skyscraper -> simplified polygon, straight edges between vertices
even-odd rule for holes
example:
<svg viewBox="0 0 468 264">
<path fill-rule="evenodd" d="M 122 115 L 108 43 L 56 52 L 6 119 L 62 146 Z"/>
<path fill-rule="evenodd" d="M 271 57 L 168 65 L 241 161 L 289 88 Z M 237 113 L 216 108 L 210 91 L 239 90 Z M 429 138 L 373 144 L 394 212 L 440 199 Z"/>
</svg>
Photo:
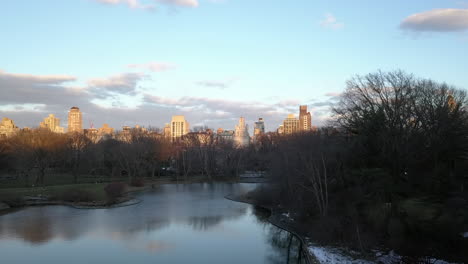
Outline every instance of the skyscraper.
<svg viewBox="0 0 468 264">
<path fill-rule="evenodd" d="M 311 120 L 311 116 L 310 112 L 307 112 L 307 105 L 302 105 L 300 106 L 299 121 L 299 130 L 302 131 L 311 131 L 312 127 Z"/>
<path fill-rule="evenodd" d="M 265 132 L 265 126 L 263 118 L 259 118 L 259 119 L 256 123 L 255 121 L 254 132 L 254 139 L 255 139 L 260 136 L 264 134 Z"/>
<path fill-rule="evenodd" d="M 176 141 L 176 140 L 189 132 L 189 124 L 185 119 L 185 117 L 181 115 L 176 115 L 178 116 L 173 116 L 171 122 L 171 139 L 172 141 Z"/>
<path fill-rule="evenodd" d="M 79 109 L 78 107 L 72 107 L 69 112 L 68 115 L 68 132 L 79 132 L 79 133 L 83 132 L 82 127 L 82 114 Z"/>
<path fill-rule="evenodd" d="M 235 126 L 234 141 L 235 142 L 237 146 L 241 147 L 249 145 L 250 141 L 250 136 L 248 132 L 248 128 L 246 124 L 245 123 L 245 119 L 244 117 L 240 117 L 238 125 Z"/>
<path fill-rule="evenodd" d="M 49 129 L 51 131 L 57 133 L 64 133 L 64 128 L 62 127 L 60 127 L 60 119 L 55 117 L 54 114 L 49 114 L 49 116 L 45 118 L 44 119 L 41 123 L 40 121 L 40 127 L 43 128 Z"/>
<path fill-rule="evenodd" d="M 296 118 L 294 114 L 289 114 L 287 118 L 283 121 L 283 133 L 287 135 L 295 133 L 300 131 L 299 121 L 300 120 Z"/>
</svg>

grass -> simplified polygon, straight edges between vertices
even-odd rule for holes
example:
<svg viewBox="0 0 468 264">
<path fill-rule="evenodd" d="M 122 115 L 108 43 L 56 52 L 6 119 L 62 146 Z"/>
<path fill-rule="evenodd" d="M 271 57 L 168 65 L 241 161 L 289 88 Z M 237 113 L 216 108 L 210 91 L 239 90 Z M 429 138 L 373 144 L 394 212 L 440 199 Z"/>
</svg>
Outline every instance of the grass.
<svg viewBox="0 0 468 264">
<path fill-rule="evenodd" d="M 83 184 L 61 185 L 49 186 L 43 187 L 21 188 L 0 188 L 0 201 L 12 200 L 19 199 L 26 196 L 34 196 L 57 197 L 62 197 L 66 193 L 72 191 L 83 191 L 92 194 L 96 199 L 101 201 L 106 199 L 106 195 L 104 189 L 107 184 L 105 183 L 100 183 L 96 184 Z"/>
</svg>

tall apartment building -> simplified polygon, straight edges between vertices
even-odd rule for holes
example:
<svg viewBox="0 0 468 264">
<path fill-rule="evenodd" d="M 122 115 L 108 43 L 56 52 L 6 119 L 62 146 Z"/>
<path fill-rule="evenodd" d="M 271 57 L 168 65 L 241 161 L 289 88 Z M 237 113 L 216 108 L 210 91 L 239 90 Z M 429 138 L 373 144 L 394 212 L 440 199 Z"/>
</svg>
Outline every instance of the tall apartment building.
<svg viewBox="0 0 468 264">
<path fill-rule="evenodd" d="M 254 139 L 255 139 L 260 136 L 264 134 L 265 132 L 265 124 L 263 118 L 259 118 L 259 119 L 256 123 L 255 121 L 254 130 Z"/>
<path fill-rule="evenodd" d="M 250 136 L 248 132 L 248 127 L 245 123 L 245 119 L 244 117 L 240 117 L 238 125 L 235 126 L 235 128 L 234 141 L 236 145 L 241 147 L 246 146 L 250 144 Z"/>
<path fill-rule="evenodd" d="M 78 107 L 72 107 L 69 112 L 68 115 L 68 132 L 83 132 L 82 127 L 82 114 L 79 109 Z"/>
<path fill-rule="evenodd" d="M 307 112 L 307 105 L 301 105 L 300 107 L 299 120 L 300 124 L 299 125 L 299 130 L 302 131 L 311 131 L 312 127 L 312 125 L 311 121 L 312 121 L 310 112 Z"/>
<path fill-rule="evenodd" d="M 171 122 L 171 139 L 172 141 L 176 141 L 176 140 L 189 132 L 189 124 L 185 119 L 185 117 L 181 115 L 176 115 L 178 116 L 173 116 Z"/>
<path fill-rule="evenodd" d="M 287 135 L 293 134 L 299 132 L 300 130 L 300 123 L 298 118 L 296 118 L 294 114 L 289 114 L 287 118 L 283 121 L 283 133 Z"/>
<path fill-rule="evenodd" d="M 13 135 L 19 131 L 19 129 L 14 123 L 11 119 L 4 117 L 0 123 L 0 138 L 3 137 L 9 137 Z"/>
<path fill-rule="evenodd" d="M 60 119 L 55 117 L 54 114 L 49 114 L 49 116 L 45 118 L 44 119 L 41 123 L 40 121 L 40 128 L 43 128 L 48 129 L 53 132 L 56 133 L 64 133 L 64 128 L 62 127 L 60 127 Z"/>
</svg>

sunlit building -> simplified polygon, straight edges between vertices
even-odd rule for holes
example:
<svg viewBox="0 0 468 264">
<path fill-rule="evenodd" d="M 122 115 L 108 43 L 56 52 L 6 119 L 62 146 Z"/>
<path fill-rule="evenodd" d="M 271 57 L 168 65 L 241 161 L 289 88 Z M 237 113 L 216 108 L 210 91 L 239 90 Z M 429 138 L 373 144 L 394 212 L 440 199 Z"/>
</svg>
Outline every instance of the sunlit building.
<svg viewBox="0 0 468 264">
<path fill-rule="evenodd" d="M 106 124 L 103 124 L 103 126 L 102 127 L 98 129 L 98 133 L 100 136 L 111 135 L 114 133 L 114 128 L 108 126 L 110 125 Z"/>
<path fill-rule="evenodd" d="M 246 146 L 250 144 L 250 136 L 248 131 L 248 127 L 245 123 L 245 119 L 244 117 L 240 117 L 238 125 L 235 126 L 235 130 L 234 139 L 235 144 L 240 147 Z"/>
<path fill-rule="evenodd" d="M 11 119 L 4 117 L 0 123 L 0 137 L 9 137 L 13 135 L 19 131 L 19 129 L 14 123 Z"/>
<path fill-rule="evenodd" d="M 60 127 L 60 119 L 54 116 L 54 114 L 49 114 L 49 116 L 45 118 L 44 119 L 41 123 L 40 121 L 40 128 L 43 128 L 48 129 L 53 132 L 56 133 L 64 133 L 64 130 L 66 130 L 62 127 Z"/>
<path fill-rule="evenodd" d="M 288 135 L 296 133 L 300 131 L 300 123 L 298 118 L 296 118 L 294 114 L 289 114 L 287 118 L 283 121 L 283 133 L 286 135 Z"/>
<path fill-rule="evenodd" d="M 172 141 L 176 141 L 176 140 L 189 132 L 189 124 L 185 119 L 185 117 L 181 115 L 176 115 L 178 116 L 173 116 L 171 122 L 171 139 Z"/>
<path fill-rule="evenodd" d="M 86 136 L 91 142 L 96 143 L 100 140 L 100 138 L 98 134 L 98 129 L 94 128 L 90 128 L 88 129 L 83 129 L 84 136 Z"/>
<path fill-rule="evenodd" d="M 82 127 L 82 114 L 79 109 L 78 107 L 72 107 L 69 112 L 68 115 L 68 132 L 83 132 Z"/>
<path fill-rule="evenodd" d="M 300 106 L 299 121 L 299 130 L 302 131 L 311 131 L 312 127 L 312 120 L 310 112 L 307 111 L 307 105 L 302 105 Z"/>
</svg>

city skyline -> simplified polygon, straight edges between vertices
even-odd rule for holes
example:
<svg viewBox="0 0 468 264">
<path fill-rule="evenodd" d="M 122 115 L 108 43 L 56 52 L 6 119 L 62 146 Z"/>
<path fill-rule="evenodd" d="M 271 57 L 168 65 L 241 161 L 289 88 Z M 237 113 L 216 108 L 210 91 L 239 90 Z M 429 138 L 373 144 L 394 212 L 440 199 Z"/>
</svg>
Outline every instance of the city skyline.
<svg viewBox="0 0 468 264">
<path fill-rule="evenodd" d="M 173 140 L 190 132 L 196 132 L 201 129 L 210 130 L 235 131 L 238 137 L 237 141 L 246 141 L 242 137 L 246 136 L 250 139 L 250 132 L 253 136 L 252 139 L 267 132 L 278 132 L 278 128 L 282 126 L 285 121 L 277 126 L 272 125 L 272 129 L 269 131 L 265 130 L 265 118 L 259 117 L 250 127 L 243 117 L 238 118 L 238 124 L 230 127 L 209 127 L 204 125 L 191 127 L 188 121 L 183 115 L 176 115 L 171 117 L 171 122 L 163 124 L 151 124 L 145 128 L 155 128 L 159 129 L 162 135 L 170 134 Z M 68 124 L 66 127 L 62 125 L 61 120 L 53 114 L 49 114 L 37 125 L 19 127 L 14 120 L 7 117 L 2 117 L 5 121 L 13 124 L 19 129 L 28 129 L 45 128 L 57 133 L 82 132 L 88 130 L 105 131 L 105 134 L 112 134 L 109 130 L 114 130 L 114 127 L 110 127 L 108 123 L 103 123 L 101 129 L 97 123 L 97 128 L 92 122 L 87 126 L 83 124 L 83 117 L 79 107 L 73 106 L 68 110 L 68 119 L 63 122 Z M 316 128 L 311 121 L 310 112 L 307 112 L 307 105 L 299 105 L 299 116 L 306 115 L 308 122 L 304 127 L 299 128 L 299 122 L 296 129 L 288 134 L 304 131 L 311 131 Z M 117 126 L 116 131 L 123 131 L 132 127 L 125 125 Z M 287 118 L 295 118 L 295 114 L 288 114 Z M 139 123 L 134 126 L 140 128 Z"/>
<path fill-rule="evenodd" d="M 108 123 L 111 127 L 163 125 L 173 115 L 185 115 L 193 126 L 231 127 L 242 115 L 250 125 L 260 117 L 265 119 L 267 131 L 275 131 L 289 113 L 296 112 L 297 105 L 308 105 L 315 125 L 324 125 L 330 116 L 329 108 L 344 89 L 347 81 L 356 74 L 364 74 L 378 70 L 391 70 L 400 69 L 418 76 L 446 82 L 460 88 L 468 88 L 468 77 L 464 71 L 468 66 L 468 55 L 465 51 L 468 40 L 468 5 L 466 1 L 430 0 L 379 2 L 367 0 L 356 3 L 332 1 L 301 1 L 295 2 L 230 0 L 220 1 L 197 0 L 177 1 L 110 1 L 106 0 L 30 1 L 5 1 L 0 14 L 7 25 L 2 34 L 4 48 L 0 52 L 0 117 L 8 117 L 21 127 L 32 127 L 50 113 L 63 121 L 67 119 L 67 109 L 76 104 L 83 111 L 83 126 Z"/>
</svg>

